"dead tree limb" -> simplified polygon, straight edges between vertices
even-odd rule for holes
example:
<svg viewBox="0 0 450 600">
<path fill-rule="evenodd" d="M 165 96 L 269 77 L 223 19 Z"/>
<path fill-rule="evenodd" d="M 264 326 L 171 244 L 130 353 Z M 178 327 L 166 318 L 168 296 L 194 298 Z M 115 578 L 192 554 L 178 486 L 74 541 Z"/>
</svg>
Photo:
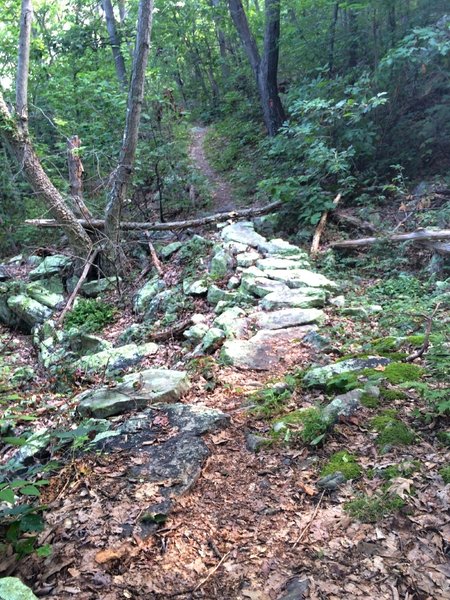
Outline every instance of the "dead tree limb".
<svg viewBox="0 0 450 600">
<path fill-rule="evenodd" d="M 138 222 L 122 222 L 120 225 L 121 230 L 126 231 L 138 230 L 145 231 L 163 231 L 178 230 L 199 227 L 204 225 L 211 224 L 230 219 L 241 219 L 266 214 L 276 210 L 282 206 L 282 201 L 277 201 L 263 207 L 244 209 L 239 211 L 223 212 L 197 219 L 161 223 L 161 222 L 144 223 Z M 59 222 L 53 219 L 29 219 L 24 222 L 28 225 L 33 225 L 38 227 L 53 228 L 57 228 L 61 226 Z M 105 221 L 101 219 L 94 219 L 90 220 L 80 219 L 76 221 L 84 228 L 93 229 L 91 228 L 104 229 L 105 225 Z"/>
<path fill-rule="evenodd" d="M 65 306 L 57 320 L 57 325 L 61 324 L 64 318 L 67 313 L 71 308 L 81 288 L 96 257 L 100 251 L 101 247 L 95 247 L 86 261 L 84 268 L 78 281 Z"/>
<path fill-rule="evenodd" d="M 174 338 L 178 337 L 190 326 L 193 318 L 189 317 L 177 323 L 172 327 L 161 331 L 149 334 L 146 338 L 150 341 L 163 341 Z"/>
<path fill-rule="evenodd" d="M 439 302 L 435 308 L 432 314 L 426 317 L 427 323 L 424 338 L 423 344 L 417 351 L 410 355 L 405 359 L 405 362 L 412 362 L 423 355 L 428 349 L 430 342 L 430 338 L 432 327 L 434 317 L 439 308 L 440 304 Z"/>
<path fill-rule="evenodd" d="M 314 234 L 311 246 L 310 253 L 311 256 L 316 256 L 319 250 L 320 240 L 326 224 L 329 212 L 328 210 L 323 213 L 318 224 Z M 342 194 L 338 193 L 333 202 L 335 208 L 341 200 Z"/>
<path fill-rule="evenodd" d="M 340 223 L 347 224 L 363 231 L 366 231 L 373 234 L 377 234 L 378 230 L 373 224 L 368 221 L 365 221 L 354 215 L 344 210 L 334 210 L 330 216 L 330 218 L 339 222 Z"/>
<path fill-rule="evenodd" d="M 376 237 L 363 238 L 352 240 L 345 240 L 331 243 L 329 247 L 336 248 L 349 248 L 372 245 L 381 242 L 400 242 L 409 241 L 420 242 L 434 240 L 450 239 L 450 230 L 428 230 L 422 229 L 414 232 Z"/>
<path fill-rule="evenodd" d="M 72 201 L 72 208 L 75 215 L 89 220 L 93 217 L 83 200 L 82 185 L 82 177 L 84 170 L 82 162 L 79 154 L 79 150 L 81 146 L 81 140 L 76 134 L 67 141 L 67 148 L 68 166 L 69 178 L 70 194 Z"/>
<path fill-rule="evenodd" d="M 146 235 L 150 253 L 151 258 L 153 265 L 160 276 L 162 277 L 164 274 L 163 268 L 160 261 L 158 257 L 155 249 L 149 237 L 150 233 L 146 232 Z"/>
</svg>

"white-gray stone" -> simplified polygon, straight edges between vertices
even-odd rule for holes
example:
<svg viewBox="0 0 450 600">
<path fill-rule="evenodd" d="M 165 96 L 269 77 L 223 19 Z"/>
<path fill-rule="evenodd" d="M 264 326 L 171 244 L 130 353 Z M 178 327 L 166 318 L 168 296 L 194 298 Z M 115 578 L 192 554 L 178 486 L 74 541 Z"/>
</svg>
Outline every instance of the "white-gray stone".
<svg viewBox="0 0 450 600">
<path fill-rule="evenodd" d="M 265 272 L 265 276 L 271 279 L 284 282 L 291 288 L 313 287 L 334 290 L 338 288 L 337 284 L 326 277 L 320 274 L 304 269 L 267 269 Z"/>
<path fill-rule="evenodd" d="M 238 307 L 232 307 L 227 309 L 219 316 L 214 320 L 213 325 L 224 331 L 227 338 L 241 337 L 245 334 L 247 327 L 247 319 L 245 319 L 245 311 Z"/>
<path fill-rule="evenodd" d="M 49 319 L 53 311 L 46 306 L 24 294 L 19 294 L 14 296 L 10 296 L 7 300 L 7 307 L 16 315 L 17 315 L 24 324 L 31 329 L 36 325 L 42 323 L 46 320 Z"/>
<path fill-rule="evenodd" d="M 260 254 L 255 251 L 250 251 L 246 252 L 240 253 L 236 256 L 237 267 L 249 267 L 255 264 L 260 258 Z"/>
<path fill-rule="evenodd" d="M 255 232 L 253 223 L 249 222 L 240 222 L 225 226 L 222 230 L 221 237 L 226 242 L 236 242 L 259 249 L 265 246 L 268 242 L 264 237 Z"/>
<path fill-rule="evenodd" d="M 299 261 L 287 258 L 269 257 L 259 259 L 256 263 L 256 267 L 263 271 L 274 270 L 285 270 L 302 269 L 304 265 L 304 261 Z"/>
<path fill-rule="evenodd" d="M 209 330 L 209 326 L 205 323 L 199 323 L 192 326 L 188 329 L 183 332 L 183 336 L 189 341 L 195 344 L 199 343 L 204 337 Z"/>
<path fill-rule="evenodd" d="M 33 593 L 31 589 L 24 584 L 21 580 L 15 577 L 5 577 L 0 579 L 0 600 L 38 600 L 37 596 Z"/>
<path fill-rule="evenodd" d="M 41 279 L 45 279 L 58 274 L 65 269 L 69 267 L 72 263 L 72 259 L 66 256 L 62 255 L 55 255 L 53 256 L 48 256 L 40 263 L 38 267 L 34 269 L 29 273 L 29 277 L 31 281 Z"/>
<path fill-rule="evenodd" d="M 278 291 L 272 292 L 263 298 L 260 305 L 266 310 L 272 310 L 284 308 L 311 308 L 324 306 L 326 299 L 326 294 L 321 288 L 303 288 L 300 290 L 290 290 L 279 292 Z"/>
<path fill-rule="evenodd" d="M 88 390 L 79 395 L 75 399 L 78 403 L 77 412 L 83 416 L 93 416 L 97 418 L 104 418 L 128 411 L 146 407 L 157 402 L 175 402 L 189 390 L 189 382 L 186 372 L 163 369 L 149 369 L 138 373 L 133 373 L 125 376 L 122 381 L 114 387 L 107 386 L 93 390 Z"/>
<path fill-rule="evenodd" d="M 375 356 L 371 356 L 364 358 L 354 358 L 335 363 L 321 367 L 316 367 L 307 371 L 303 379 L 303 384 L 310 387 L 317 386 L 324 386 L 332 378 L 337 375 L 348 372 L 354 372 L 361 371 L 367 368 L 371 369 L 388 365 L 391 361 L 387 358 Z"/>
<path fill-rule="evenodd" d="M 84 295 L 88 297 L 95 297 L 106 292 L 117 288 L 118 284 L 120 284 L 121 279 L 113 276 L 91 281 L 84 283 L 81 289 Z"/>
<path fill-rule="evenodd" d="M 201 347 L 202 352 L 207 353 L 211 353 L 218 349 L 222 343 L 226 338 L 225 332 L 217 327 L 211 327 L 208 331 L 204 337 L 202 342 Z"/>
<path fill-rule="evenodd" d="M 302 325 L 310 323 L 317 323 L 323 320 L 324 316 L 323 311 L 315 308 L 307 309 L 294 308 L 292 309 L 285 309 L 269 312 L 259 312 L 249 316 L 253 318 L 258 328 L 263 329 L 268 329 L 272 330 Z"/>
<path fill-rule="evenodd" d="M 54 293 L 50 291 L 39 282 L 34 282 L 27 284 L 26 289 L 27 295 L 47 307 L 54 310 L 62 306 L 64 302 L 64 296 L 61 294 Z"/>
<path fill-rule="evenodd" d="M 195 280 L 193 281 L 188 279 L 183 281 L 183 291 L 186 295 L 190 295 L 199 296 L 206 294 L 208 290 L 208 283 L 206 279 Z"/>
<path fill-rule="evenodd" d="M 155 354 L 158 349 L 158 345 L 154 343 L 150 342 L 139 346 L 134 343 L 115 348 L 108 349 L 95 354 L 84 356 L 74 363 L 74 368 L 89 372 L 97 372 L 106 367 L 108 372 L 119 369 L 123 369 L 136 364 L 146 357 Z"/>
<path fill-rule="evenodd" d="M 140 314 L 145 312 L 148 308 L 151 302 L 165 287 L 165 282 L 157 277 L 154 277 L 143 286 L 136 294 L 134 298 L 133 307 L 135 312 Z"/>
</svg>

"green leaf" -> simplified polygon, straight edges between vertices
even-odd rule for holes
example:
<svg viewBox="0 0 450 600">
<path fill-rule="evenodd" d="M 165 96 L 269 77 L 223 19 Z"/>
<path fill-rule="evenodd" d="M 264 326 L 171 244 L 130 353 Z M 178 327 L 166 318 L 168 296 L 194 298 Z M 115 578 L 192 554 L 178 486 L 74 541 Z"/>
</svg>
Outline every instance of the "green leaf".
<svg viewBox="0 0 450 600">
<path fill-rule="evenodd" d="M 20 437 L 4 437 L 0 440 L 6 444 L 9 444 L 15 446 L 22 446 L 26 444 L 27 440 L 26 438 Z"/>
<path fill-rule="evenodd" d="M 39 532 L 44 530 L 44 522 L 43 518 L 39 515 L 35 513 L 30 514 L 26 515 L 21 518 L 19 523 L 20 531 L 25 532 Z"/>
<path fill-rule="evenodd" d="M 28 485 L 23 487 L 19 490 L 22 495 L 31 496 L 37 496 L 41 495 L 39 490 L 36 486 L 32 485 Z"/>
<path fill-rule="evenodd" d="M 50 544 L 46 544 L 36 549 L 36 554 L 38 557 L 42 557 L 44 558 L 50 556 L 52 553 L 52 547 Z"/>
<path fill-rule="evenodd" d="M 326 434 L 322 434 L 313 439 L 310 443 L 310 445 L 314 445 L 313 446 L 317 445 L 322 441 Z"/>
<path fill-rule="evenodd" d="M 0 500 L 14 505 L 15 499 L 14 493 L 11 489 L 7 488 L 0 491 Z"/>
</svg>

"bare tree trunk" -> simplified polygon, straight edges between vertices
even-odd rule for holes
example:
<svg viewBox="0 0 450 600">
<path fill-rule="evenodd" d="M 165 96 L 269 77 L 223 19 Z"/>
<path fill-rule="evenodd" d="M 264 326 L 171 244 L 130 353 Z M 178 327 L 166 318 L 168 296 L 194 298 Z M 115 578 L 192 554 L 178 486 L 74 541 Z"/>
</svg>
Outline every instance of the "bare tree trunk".
<svg viewBox="0 0 450 600">
<path fill-rule="evenodd" d="M 72 200 L 72 208 L 75 215 L 89 220 L 92 216 L 83 199 L 82 186 L 82 175 L 84 171 L 81 159 L 78 152 L 81 145 L 81 141 L 79 137 L 75 135 L 70 138 L 67 143 L 68 148 L 67 152 L 68 158 L 69 186 L 70 186 L 70 196 Z"/>
<path fill-rule="evenodd" d="M 105 14 L 106 23 L 112 50 L 117 77 L 122 88 L 125 90 L 127 86 L 127 79 L 124 59 L 120 47 L 120 38 L 117 31 L 116 23 L 112 4 L 111 0 L 102 0 L 102 4 Z"/>
<path fill-rule="evenodd" d="M 18 120 L 18 127 L 21 133 L 27 133 L 28 129 L 28 85 L 29 63 L 30 50 L 31 30 L 33 14 L 32 0 L 22 0 L 20 28 L 17 74 L 16 79 L 16 112 Z"/>
<path fill-rule="evenodd" d="M 222 0 L 210 0 L 213 8 L 213 20 L 214 20 L 219 49 L 221 61 L 221 68 L 223 80 L 226 82 L 230 76 L 230 72 L 227 59 L 227 48 L 226 37 L 224 31 L 221 26 L 222 17 L 219 13 L 220 9 L 220 5 Z"/>
<path fill-rule="evenodd" d="M 339 1 L 336 1 L 333 8 L 333 13 L 329 36 L 329 49 L 328 70 L 330 78 L 333 74 L 334 68 L 334 52 L 336 32 L 336 27 L 338 18 L 339 10 Z"/>
<path fill-rule="evenodd" d="M 266 0 L 265 7 L 265 17 L 264 52 L 261 58 L 255 39 L 250 30 L 247 18 L 241 0 L 228 0 L 229 7 L 231 16 L 245 50 L 255 77 L 262 106 L 264 120 L 269 136 L 275 136 L 285 119 L 285 115 L 281 100 L 278 93 L 277 78 L 279 50 L 280 24 L 280 0 Z"/>
<path fill-rule="evenodd" d="M 79 257 L 85 258 L 90 254 L 92 245 L 89 237 L 72 212 L 68 207 L 60 192 L 56 189 L 43 169 L 38 157 L 26 135 L 21 132 L 16 122 L 10 115 L 2 96 L 0 94 L 0 132 L 11 155 L 15 158 L 34 192 L 42 198 L 52 215 L 65 230 L 71 246 Z"/>
<path fill-rule="evenodd" d="M 128 98 L 126 122 L 122 146 L 117 167 L 114 176 L 105 215 L 105 233 L 112 246 L 109 250 L 109 257 L 114 263 L 119 265 L 123 263 L 123 254 L 120 249 L 120 224 L 123 205 L 132 173 L 138 139 L 141 113 L 144 95 L 145 75 L 148 59 L 153 11 L 153 0 L 140 0 L 139 6 L 138 27 L 133 62 L 132 78 Z"/>
</svg>

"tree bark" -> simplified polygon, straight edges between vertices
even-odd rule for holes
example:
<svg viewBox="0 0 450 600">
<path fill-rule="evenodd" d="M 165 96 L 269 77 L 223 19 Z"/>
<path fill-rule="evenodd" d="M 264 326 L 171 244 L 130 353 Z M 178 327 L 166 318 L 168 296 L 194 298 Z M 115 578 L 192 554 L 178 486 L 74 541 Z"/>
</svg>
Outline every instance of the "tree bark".
<svg viewBox="0 0 450 600">
<path fill-rule="evenodd" d="M 266 214 L 274 211 L 282 206 L 282 201 L 277 201 L 263 207 L 220 213 L 197 219 L 193 219 L 181 221 L 158 223 L 126 222 L 122 222 L 120 225 L 121 230 L 126 231 L 138 230 L 145 231 L 162 231 L 177 230 L 191 228 L 233 219 L 238 219 L 256 216 Z M 32 219 L 24 221 L 26 224 L 40 227 L 51 228 L 60 227 L 59 221 L 50 219 Z M 98 219 L 86 220 L 81 219 L 77 221 L 82 227 L 88 228 L 105 229 L 105 220 Z"/>
<path fill-rule="evenodd" d="M 16 122 L 11 116 L 1 94 L 0 95 L 0 133 L 10 153 L 16 160 L 25 177 L 35 193 L 43 199 L 49 211 L 65 231 L 69 240 L 70 245 L 79 257 L 84 259 L 90 254 L 92 245 L 88 235 L 73 213 L 68 207 L 60 192 L 56 189 L 43 169 L 29 139 L 19 128 Z"/>
<path fill-rule="evenodd" d="M 108 251 L 113 263 L 119 266 L 123 261 L 123 255 L 120 249 L 120 224 L 123 205 L 126 195 L 129 182 L 132 174 L 138 139 L 141 113 L 144 95 L 145 75 L 148 59 L 153 11 L 153 0 L 140 0 L 139 6 L 138 29 L 134 54 L 131 84 L 128 97 L 126 121 L 123 141 L 118 164 L 116 168 L 105 214 L 105 232 L 111 246 Z"/>
<path fill-rule="evenodd" d="M 81 145 L 81 141 L 79 137 L 75 135 L 70 138 L 67 143 L 68 167 L 69 176 L 70 196 L 72 200 L 72 208 L 75 215 L 89 220 L 92 216 L 83 199 L 82 186 L 82 174 L 84 173 L 84 169 L 78 151 Z"/>
<path fill-rule="evenodd" d="M 111 0 L 102 0 L 102 4 L 105 14 L 106 24 L 111 45 L 112 52 L 114 60 L 116 73 L 119 83 L 124 91 L 127 87 L 127 81 L 125 64 L 120 45 L 120 38 L 118 34 L 113 8 Z"/>
<path fill-rule="evenodd" d="M 254 37 L 251 33 L 246 15 L 241 0 L 228 0 L 231 17 L 238 33 L 255 77 L 262 107 L 264 122 L 269 136 L 275 136 L 285 119 L 285 115 L 282 103 L 278 93 L 277 78 L 279 50 L 280 26 L 280 0 L 265 0 L 265 27 L 263 53 L 261 57 Z"/>
<path fill-rule="evenodd" d="M 19 43 L 17 72 L 16 79 L 16 112 L 18 120 L 18 127 L 21 133 L 27 134 L 28 129 L 28 85 L 29 63 L 30 50 L 31 30 L 33 14 L 32 0 L 22 0 Z"/>
<path fill-rule="evenodd" d="M 333 8 L 333 13 L 329 36 L 329 50 L 328 67 L 328 71 L 330 78 L 333 74 L 334 70 L 334 51 L 335 45 L 336 29 L 339 11 L 339 1 L 336 1 Z"/>
</svg>

